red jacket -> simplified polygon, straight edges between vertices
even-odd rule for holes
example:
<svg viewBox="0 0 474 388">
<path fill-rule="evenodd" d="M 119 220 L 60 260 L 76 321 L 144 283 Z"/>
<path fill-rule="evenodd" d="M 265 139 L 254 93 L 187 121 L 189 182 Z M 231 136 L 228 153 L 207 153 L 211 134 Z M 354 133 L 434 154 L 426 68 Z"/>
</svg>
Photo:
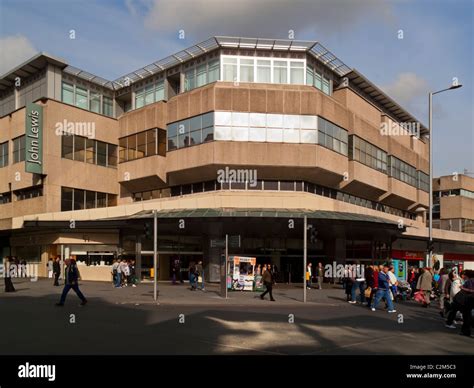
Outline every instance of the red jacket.
<svg viewBox="0 0 474 388">
<path fill-rule="evenodd" d="M 379 271 L 377 270 L 375 270 L 373 274 L 374 278 L 374 288 L 378 288 L 378 277 Z"/>
</svg>

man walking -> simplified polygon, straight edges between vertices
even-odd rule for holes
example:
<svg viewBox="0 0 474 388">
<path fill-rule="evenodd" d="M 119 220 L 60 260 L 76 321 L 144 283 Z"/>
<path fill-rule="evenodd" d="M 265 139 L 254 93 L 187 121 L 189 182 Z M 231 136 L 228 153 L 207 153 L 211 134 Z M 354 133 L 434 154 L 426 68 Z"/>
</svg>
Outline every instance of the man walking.
<svg viewBox="0 0 474 388">
<path fill-rule="evenodd" d="M 264 284 L 266 288 L 266 291 L 260 295 L 260 297 L 263 301 L 265 295 L 269 292 L 270 299 L 271 301 L 275 301 L 272 294 L 273 282 L 274 282 L 273 277 L 273 275 L 271 271 L 271 266 L 272 265 L 268 264 L 266 269 L 264 270 L 262 278 Z"/>
<path fill-rule="evenodd" d="M 311 289 L 312 270 L 312 263 L 308 263 L 306 271 L 306 285 L 307 289 Z"/>
<path fill-rule="evenodd" d="M 72 288 L 79 298 L 80 298 L 82 307 L 88 302 L 82 293 L 79 288 L 78 282 L 80 275 L 76 263 L 77 262 L 73 259 L 66 260 L 65 279 L 65 285 L 61 297 L 60 302 L 55 305 L 58 306 L 64 306 L 65 301 L 68 293 Z"/>
<path fill-rule="evenodd" d="M 385 299 L 388 305 L 388 313 L 392 313 L 396 312 L 393 305 L 390 293 L 390 282 L 388 274 L 389 269 L 388 265 L 384 265 L 383 270 L 378 273 L 378 288 L 375 295 L 374 301 L 371 308 L 372 311 L 376 311 L 376 307 L 382 298 L 386 298 Z"/>
<path fill-rule="evenodd" d="M 430 305 L 430 296 L 432 289 L 432 285 L 433 279 L 432 274 L 430 268 L 426 267 L 425 267 L 422 274 L 418 279 L 417 285 L 417 289 L 422 291 L 424 295 L 425 299 L 424 304 L 423 302 L 423 307 L 429 307 Z"/>
<path fill-rule="evenodd" d="M 56 257 L 53 263 L 53 267 L 54 281 L 53 286 L 59 286 L 59 278 L 61 271 L 60 265 L 60 261 L 59 257 Z"/>
<path fill-rule="evenodd" d="M 324 275 L 323 266 L 321 262 L 318 263 L 317 273 L 316 276 L 317 274 L 318 289 L 322 290 L 323 279 L 324 281 Z"/>
</svg>

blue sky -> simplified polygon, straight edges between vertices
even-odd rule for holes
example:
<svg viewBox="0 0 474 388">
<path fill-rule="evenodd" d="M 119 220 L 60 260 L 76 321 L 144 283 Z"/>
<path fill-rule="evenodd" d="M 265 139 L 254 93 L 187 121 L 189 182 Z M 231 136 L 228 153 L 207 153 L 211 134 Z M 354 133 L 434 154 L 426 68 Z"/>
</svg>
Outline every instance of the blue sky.
<svg viewBox="0 0 474 388">
<path fill-rule="evenodd" d="M 449 86 L 454 76 L 464 85 L 461 89 L 437 95 L 434 102 L 434 162 L 435 174 L 444 175 L 467 170 L 474 172 L 474 90 L 472 85 L 474 64 L 474 0 L 468 0 L 268 0 L 31 0 L 0 0 L 0 74 L 39 51 L 44 51 L 64 59 L 70 64 L 108 79 L 114 79 L 214 35 L 288 38 L 288 30 L 294 30 L 296 39 L 318 40 L 349 66 L 358 70 L 384 90 L 427 126 L 427 94 L 429 90 L 438 90 Z M 68 33 L 75 29 L 76 39 L 71 40 Z M 179 39 L 179 30 L 184 30 L 186 39 Z M 403 39 L 398 39 L 398 30 L 403 30 Z"/>
</svg>

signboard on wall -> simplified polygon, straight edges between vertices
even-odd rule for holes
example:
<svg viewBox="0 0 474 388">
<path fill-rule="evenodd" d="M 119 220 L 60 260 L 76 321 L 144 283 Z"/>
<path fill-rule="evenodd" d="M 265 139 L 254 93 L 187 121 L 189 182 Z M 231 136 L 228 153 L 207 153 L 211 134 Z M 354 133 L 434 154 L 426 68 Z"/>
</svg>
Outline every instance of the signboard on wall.
<svg viewBox="0 0 474 388">
<path fill-rule="evenodd" d="M 43 174 L 43 107 L 34 103 L 28 103 L 26 107 L 25 134 L 25 171 L 27 172 L 39 174 Z"/>
</svg>

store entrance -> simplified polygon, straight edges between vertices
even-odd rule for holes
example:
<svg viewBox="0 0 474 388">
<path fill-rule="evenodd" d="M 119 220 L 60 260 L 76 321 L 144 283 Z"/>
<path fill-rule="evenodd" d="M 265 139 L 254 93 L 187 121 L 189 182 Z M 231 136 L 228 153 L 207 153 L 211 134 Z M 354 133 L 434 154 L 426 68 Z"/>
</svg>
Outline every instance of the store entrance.
<svg viewBox="0 0 474 388">
<path fill-rule="evenodd" d="M 173 265 L 177 258 L 180 260 L 181 265 L 177 275 L 177 280 L 188 281 L 189 277 L 188 272 L 190 264 L 193 262 L 197 264 L 201 260 L 203 260 L 203 253 L 188 253 L 184 254 L 172 253 L 162 253 L 158 252 L 158 270 L 157 277 L 159 281 L 164 281 L 171 280 L 173 275 Z M 142 270 L 142 279 L 153 280 L 151 275 L 153 266 L 153 254 L 148 252 L 142 252 L 141 257 L 142 262 L 141 266 Z M 208 263 L 204 263 L 205 266 Z"/>
</svg>

